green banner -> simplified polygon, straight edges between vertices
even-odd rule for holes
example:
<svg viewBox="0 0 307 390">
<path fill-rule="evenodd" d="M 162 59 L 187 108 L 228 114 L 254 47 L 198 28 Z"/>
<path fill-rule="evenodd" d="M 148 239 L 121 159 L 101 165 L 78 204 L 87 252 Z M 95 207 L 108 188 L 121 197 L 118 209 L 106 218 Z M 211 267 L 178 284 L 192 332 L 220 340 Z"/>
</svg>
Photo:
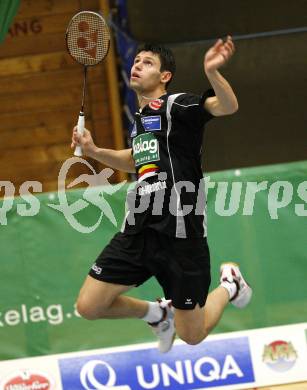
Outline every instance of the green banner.
<svg viewBox="0 0 307 390">
<path fill-rule="evenodd" d="M 120 228 L 125 214 L 125 199 L 128 185 L 92 187 L 57 193 L 39 193 L 39 185 L 34 194 L 21 197 L 8 198 L 13 186 L 6 182 L 0 182 L 6 197 L 0 203 L 0 241 L 1 255 L 0 272 L 1 276 L 0 293 L 0 360 L 128 344 L 155 340 L 150 330 L 142 320 L 116 320 L 88 321 L 78 317 L 74 307 L 78 292 L 94 260 L 103 248 Z M 223 261 L 238 261 L 254 290 L 254 296 L 249 308 L 239 310 L 230 305 L 215 332 L 221 332 L 303 322 L 307 319 L 306 270 L 307 218 L 307 161 L 293 163 L 211 173 L 206 176 L 208 192 L 208 235 L 212 258 L 212 289 L 218 284 L 219 265 Z M 162 290 L 152 278 L 144 285 L 132 291 L 129 295 L 151 300 L 162 295 Z M 105 200 L 101 208 L 101 197 Z"/>
</svg>

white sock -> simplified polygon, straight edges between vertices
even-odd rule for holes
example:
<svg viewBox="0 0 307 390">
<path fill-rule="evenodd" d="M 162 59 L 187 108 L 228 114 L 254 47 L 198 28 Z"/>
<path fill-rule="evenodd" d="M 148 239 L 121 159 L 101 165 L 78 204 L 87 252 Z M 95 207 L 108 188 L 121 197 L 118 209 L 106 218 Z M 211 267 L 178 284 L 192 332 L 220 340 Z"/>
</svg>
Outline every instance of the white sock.
<svg viewBox="0 0 307 390">
<path fill-rule="evenodd" d="M 161 320 L 163 315 L 163 311 L 160 306 L 158 302 L 148 302 L 149 307 L 148 310 L 147 314 L 143 317 L 141 319 L 149 323 L 153 323 L 157 322 Z"/>
<path fill-rule="evenodd" d="M 237 292 L 237 287 L 236 283 L 232 282 L 232 283 L 225 281 L 223 281 L 220 285 L 226 289 L 228 291 L 229 295 L 229 300 L 230 300 L 234 297 Z"/>
</svg>

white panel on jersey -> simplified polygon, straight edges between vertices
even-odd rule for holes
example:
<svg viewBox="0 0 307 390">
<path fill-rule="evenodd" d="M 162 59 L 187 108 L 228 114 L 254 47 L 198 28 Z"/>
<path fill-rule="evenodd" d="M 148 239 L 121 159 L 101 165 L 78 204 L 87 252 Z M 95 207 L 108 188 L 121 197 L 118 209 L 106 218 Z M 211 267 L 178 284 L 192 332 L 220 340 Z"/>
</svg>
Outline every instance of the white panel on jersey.
<svg viewBox="0 0 307 390">
<path fill-rule="evenodd" d="M 174 188 L 176 195 L 177 199 L 176 203 L 177 207 L 176 212 L 176 237 L 181 238 L 187 238 L 185 223 L 181 204 L 180 200 L 180 196 L 178 191 L 176 185 L 172 160 L 169 147 L 169 136 L 172 129 L 172 123 L 171 110 L 175 100 L 179 96 L 184 93 L 178 93 L 180 94 L 169 95 L 167 102 L 167 108 L 166 112 L 168 124 L 167 135 L 167 149 L 170 162 L 171 169 Z"/>
</svg>

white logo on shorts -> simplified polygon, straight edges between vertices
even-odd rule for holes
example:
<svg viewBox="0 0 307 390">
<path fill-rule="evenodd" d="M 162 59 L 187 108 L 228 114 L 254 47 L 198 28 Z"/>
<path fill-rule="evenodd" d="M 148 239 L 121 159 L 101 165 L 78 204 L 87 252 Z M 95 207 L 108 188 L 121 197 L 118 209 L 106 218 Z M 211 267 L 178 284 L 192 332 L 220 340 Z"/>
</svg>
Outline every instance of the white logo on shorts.
<svg viewBox="0 0 307 390">
<path fill-rule="evenodd" d="M 100 275 L 102 271 L 102 268 L 98 266 L 95 264 L 92 266 L 92 270 L 97 274 Z"/>
</svg>

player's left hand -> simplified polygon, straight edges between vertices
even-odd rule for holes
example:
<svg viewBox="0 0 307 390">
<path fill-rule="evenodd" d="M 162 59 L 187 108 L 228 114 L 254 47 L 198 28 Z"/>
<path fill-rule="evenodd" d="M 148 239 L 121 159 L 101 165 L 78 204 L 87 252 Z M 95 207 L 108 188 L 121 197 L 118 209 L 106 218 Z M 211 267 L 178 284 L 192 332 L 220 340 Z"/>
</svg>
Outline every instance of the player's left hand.
<svg viewBox="0 0 307 390">
<path fill-rule="evenodd" d="M 218 69 L 227 63 L 233 55 L 235 51 L 235 46 L 232 40 L 232 36 L 228 36 L 225 42 L 220 38 L 206 53 L 204 59 L 204 69 L 206 73 L 211 72 Z"/>
</svg>

